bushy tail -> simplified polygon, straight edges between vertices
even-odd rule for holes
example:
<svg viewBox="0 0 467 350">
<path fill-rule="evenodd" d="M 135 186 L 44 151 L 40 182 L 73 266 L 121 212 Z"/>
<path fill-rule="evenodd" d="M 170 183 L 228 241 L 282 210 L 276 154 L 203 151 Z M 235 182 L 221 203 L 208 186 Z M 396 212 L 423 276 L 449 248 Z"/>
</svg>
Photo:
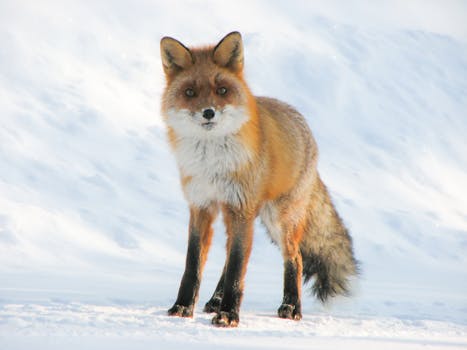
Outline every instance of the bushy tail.
<svg viewBox="0 0 467 350">
<path fill-rule="evenodd" d="M 349 277 L 358 274 L 358 269 L 357 262 L 354 257 L 351 238 L 335 209 L 325 186 L 319 178 L 317 179 L 308 210 L 308 218 L 302 241 L 300 246 L 303 263 L 303 275 L 305 283 L 314 277 L 315 281 L 311 289 L 313 294 L 323 302 L 324 302 L 330 297 L 340 294 L 345 295 L 349 295 Z"/>
</svg>

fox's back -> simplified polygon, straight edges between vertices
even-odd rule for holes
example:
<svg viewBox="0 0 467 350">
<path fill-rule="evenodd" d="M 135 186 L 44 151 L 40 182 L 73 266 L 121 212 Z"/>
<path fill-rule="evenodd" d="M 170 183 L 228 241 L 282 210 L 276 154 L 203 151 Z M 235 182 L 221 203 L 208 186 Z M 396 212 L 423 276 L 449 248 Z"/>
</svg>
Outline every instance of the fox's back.
<svg viewBox="0 0 467 350">
<path fill-rule="evenodd" d="M 313 177 L 315 172 L 317 155 L 317 147 L 310 130 L 303 116 L 289 105 L 276 99 L 265 97 L 256 97 L 259 123 L 262 134 L 262 146 L 267 162 L 271 186 L 268 197 L 271 199 L 291 190 L 305 178 Z"/>
</svg>

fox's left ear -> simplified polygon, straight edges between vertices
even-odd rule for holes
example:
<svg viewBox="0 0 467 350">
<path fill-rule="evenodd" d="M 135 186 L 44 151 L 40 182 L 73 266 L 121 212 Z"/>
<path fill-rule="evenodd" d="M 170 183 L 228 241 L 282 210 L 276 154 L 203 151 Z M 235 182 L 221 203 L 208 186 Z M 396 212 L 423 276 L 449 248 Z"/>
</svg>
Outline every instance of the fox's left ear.
<svg viewBox="0 0 467 350">
<path fill-rule="evenodd" d="M 243 49 L 242 38 L 240 33 L 235 31 L 228 34 L 216 45 L 213 51 L 213 58 L 214 62 L 220 66 L 225 67 L 235 72 L 241 72 L 243 68 L 243 60 L 244 62 Z"/>
<path fill-rule="evenodd" d="M 185 46 L 177 40 L 169 37 L 165 37 L 161 39 L 160 45 L 161 57 L 164 70 L 167 75 L 172 75 L 176 73 L 193 65 L 193 57 L 191 51 Z"/>
</svg>

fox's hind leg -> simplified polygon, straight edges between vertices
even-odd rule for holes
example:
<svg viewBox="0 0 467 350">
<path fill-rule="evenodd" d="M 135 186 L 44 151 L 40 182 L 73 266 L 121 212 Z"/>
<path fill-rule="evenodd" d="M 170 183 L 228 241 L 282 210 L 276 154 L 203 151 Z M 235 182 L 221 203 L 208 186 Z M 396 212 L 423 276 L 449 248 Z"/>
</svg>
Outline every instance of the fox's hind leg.
<svg viewBox="0 0 467 350">
<path fill-rule="evenodd" d="M 302 259 L 299 247 L 299 240 L 302 234 L 300 225 L 288 225 L 283 228 L 283 240 L 281 248 L 284 260 L 284 279 L 283 300 L 281 305 L 278 310 L 278 317 L 283 318 L 299 320 L 302 318 L 301 309 L 301 295 L 302 273 Z"/>
<path fill-rule="evenodd" d="M 271 238 L 280 248 L 284 261 L 284 275 L 283 300 L 278 310 L 278 317 L 297 320 L 302 319 L 301 308 L 302 259 L 300 248 L 300 242 L 303 232 L 303 226 L 298 218 L 302 217 L 297 210 L 292 211 L 294 207 L 287 201 L 268 202 L 263 208 L 260 213 L 261 218 L 266 227 Z"/>
</svg>

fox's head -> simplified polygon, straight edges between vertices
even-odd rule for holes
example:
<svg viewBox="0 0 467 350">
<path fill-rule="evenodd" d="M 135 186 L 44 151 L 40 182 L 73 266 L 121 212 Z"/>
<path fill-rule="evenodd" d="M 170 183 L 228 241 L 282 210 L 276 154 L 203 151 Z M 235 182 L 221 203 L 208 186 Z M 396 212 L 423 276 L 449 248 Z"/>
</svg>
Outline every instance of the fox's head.
<svg viewBox="0 0 467 350">
<path fill-rule="evenodd" d="M 161 39 L 161 57 L 167 83 L 162 102 L 162 110 L 168 125 L 179 137 L 192 136 L 205 138 L 235 134 L 249 119 L 252 100 L 251 94 L 243 78 L 243 47 L 241 35 L 237 32 L 232 32 L 224 37 L 217 45 L 203 48 L 188 48 L 178 41 L 167 36 Z"/>
</svg>

